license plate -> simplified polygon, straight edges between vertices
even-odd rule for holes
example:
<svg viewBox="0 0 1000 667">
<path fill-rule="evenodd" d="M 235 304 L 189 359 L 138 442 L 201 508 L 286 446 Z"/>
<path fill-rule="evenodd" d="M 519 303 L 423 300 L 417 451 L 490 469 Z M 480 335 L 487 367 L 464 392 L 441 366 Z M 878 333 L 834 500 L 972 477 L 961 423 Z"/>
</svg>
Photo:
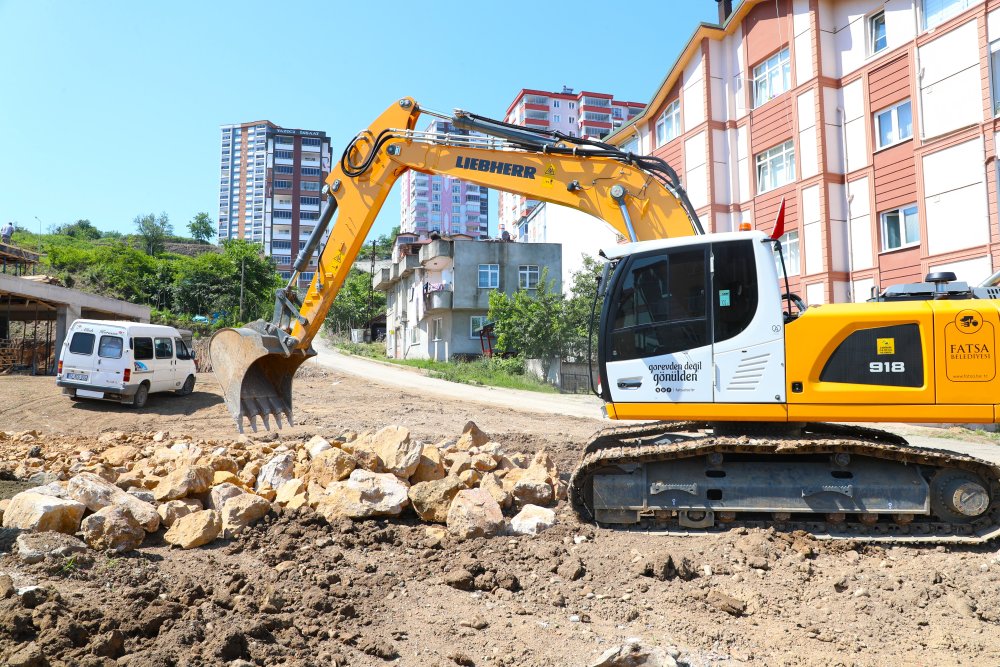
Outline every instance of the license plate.
<svg viewBox="0 0 1000 667">
<path fill-rule="evenodd" d="M 76 394 L 78 397 L 97 398 L 104 398 L 104 392 L 100 392 L 87 390 L 77 390 Z"/>
<path fill-rule="evenodd" d="M 68 372 L 66 375 L 66 379 L 70 380 L 87 381 L 89 380 L 89 374 L 83 373 L 77 373 Z"/>
</svg>

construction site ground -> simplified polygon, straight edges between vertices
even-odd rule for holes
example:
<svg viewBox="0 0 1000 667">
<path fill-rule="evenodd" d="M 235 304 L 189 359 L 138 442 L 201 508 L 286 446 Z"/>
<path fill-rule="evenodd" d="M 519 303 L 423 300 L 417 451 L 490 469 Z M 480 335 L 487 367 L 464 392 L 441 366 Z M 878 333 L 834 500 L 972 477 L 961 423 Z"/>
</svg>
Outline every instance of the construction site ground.
<svg viewBox="0 0 1000 667">
<path fill-rule="evenodd" d="M 127 555 L 27 565 L 11 552 L 11 535 L 0 536 L 0 573 L 11 574 L 17 587 L 39 585 L 57 590 L 62 604 L 48 606 L 49 627 L 66 633 L 65 644 L 73 644 L 72 633 L 123 630 L 125 654 L 115 659 L 94 655 L 74 664 L 113 665 L 335 665 L 589 665 L 603 652 L 632 638 L 667 651 L 683 665 L 1000 665 L 1000 555 L 997 544 L 957 547 L 892 547 L 817 541 L 806 535 L 739 529 L 719 534 L 681 537 L 602 529 L 580 523 L 564 502 L 559 502 L 555 527 L 539 535 L 436 543 L 416 518 L 330 524 L 304 510 L 271 515 L 240 538 L 185 552 L 155 540 Z M 297 426 L 279 433 L 253 435 L 279 440 L 404 425 L 418 438 L 433 442 L 458 434 L 469 420 L 509 448 L 529 453 L 546 448 L 566 479 L 590 436 L 603 425 L 596 398 L 556 396 L 454 385 L 324 350 L 320 359 L 304 366 L 294 384 Z M 212 376 L 202 374 L 193 396 L 154 395 L 141 412 L 102 402 L 73 402 L 59 394 L 52 377 L 0 376 L 0 430 L 62 436 L 47 446 L 98 452 L 112 444 L 97 441 L 106 432 L 160 431 L 203 438 L 235 438 L 234 428 Z M 993 453 L 992 439 L 963 431 L 906 428 L 919 439 Z M 0 461 L 24 457 L 33 443 L 2 441 Z"/>
</svg>

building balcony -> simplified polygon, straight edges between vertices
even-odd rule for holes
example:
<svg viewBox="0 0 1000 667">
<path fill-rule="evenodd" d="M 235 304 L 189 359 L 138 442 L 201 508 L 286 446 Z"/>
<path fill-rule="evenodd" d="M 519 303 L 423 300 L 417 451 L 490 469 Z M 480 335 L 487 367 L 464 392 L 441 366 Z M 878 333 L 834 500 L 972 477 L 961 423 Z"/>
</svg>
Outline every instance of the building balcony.
<svg viewBox="0 0 1000 667">
<path fill-rule="evenodd" d="M 431 313 L 436 311 L 452 309 L 453 303 L 453 293 L 451 284 L 435 284 L 425 283 L 424 306 L 426 312 Z"/>
<path fill-rule="evenodd" d="M 273 230 L 272 233 L 272 239 L 283 240 L 291 240 L 291 231 L 283 231 Z"/>
<path fill-rule="evenodd" d="M 419 256 L 414 254 L 402 256 L 400 262 L 395 266 L 399 267 L 400 277 L 406 277 L 412 274 L 414 270 L 420 266 Z"/>
<path fill-rule="evenodd" d="M 372 281 L 373 289 L 380 291 L 388 291 L 388 290 L 394 282 L 391 277 L 391 270 L 388 268 L 384 268 L 375 272 Z"/>
<path fill-rule="evenodd" d="M 274 164 L 279 165 L 293 165 L 294 163 L 293 159 L 289 158 L 280 158 L 274 157 Z"/>
<path fill-rule="evenodd" d="M 321 146 L 317 145 L 318 146 L 312 146 L 303 144 L 301 148 L 302 152 L 312 152 L 319 153 L 321 150 Z"/>
<path fill-rule="evenodd" d="M 419 256 L 420 263 L 426 268 L 433 270 L 440 270 L 451 265 L 453 254 L 453 246 L 452 242 L 443 240 L 434 240 L 422 247 Z"/>
</svg>

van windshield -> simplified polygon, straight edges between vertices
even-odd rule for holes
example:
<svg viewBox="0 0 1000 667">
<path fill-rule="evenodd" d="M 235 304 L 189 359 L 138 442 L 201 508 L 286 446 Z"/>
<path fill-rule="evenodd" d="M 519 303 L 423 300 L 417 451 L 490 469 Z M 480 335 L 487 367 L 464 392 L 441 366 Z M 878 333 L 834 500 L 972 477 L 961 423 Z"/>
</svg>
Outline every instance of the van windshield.
<svg viewBox="0 0 1000 667">
<path fill-rule="evenodd" d="M 117 336 L 103 335 L 101 337 L 98 352 L 99 357 L 121 359 L 123 347 L 123 339 Z"/>
<path fill-rule="evenodd" d="M 88 356 L 93 353 L 95 338 L 95 334 L 80 332 L 75 332 L 70 343 L 69 351 L 74 354 L 86 355 Z"/>
</svg>

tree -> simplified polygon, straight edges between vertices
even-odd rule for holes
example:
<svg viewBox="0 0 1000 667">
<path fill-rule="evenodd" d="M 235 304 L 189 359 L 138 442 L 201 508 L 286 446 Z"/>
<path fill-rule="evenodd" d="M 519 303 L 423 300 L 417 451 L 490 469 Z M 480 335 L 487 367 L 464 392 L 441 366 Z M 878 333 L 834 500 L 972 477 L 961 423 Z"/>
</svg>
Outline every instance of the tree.
<svg viewBox="0 0 1000 667">
<path fill-rule="evenodd" d="M 166 213 L 161 213 L 158 218 L 153 213 L 143 216 L 137 216 L 133 221 L 142 240 L 143 248 L 147 255 L 154 256 L 163 252 L 165 248 L 165 243 L 167 236 L 171 235 L 173 230 Z"/>
<path fill-rule="evenodd" d="M 565 301 L 561 293 L 552 290 L 553 282 L 548 279 L 547 268 L 543 271 L 533 295 L 530 290 L 519 289 L 511 295 L 496 290 L 490 294 L 488 317 L 493 322 L 498 351 L 518 354 L 527 358 L 537 358 L 541 361 L 544 375 L 548 377 L 549 368 L 553 357 L 561 357 L 564 351 L 566 332 Z"/>
<path fill-rule="evenodd" d="M 51 231 L 56 234 L 60 234 L 75 238 L 95 240 L 101 238 L 102 232 L 95 227 L 88 219 L 80 219 L 73 223 L 67 223 L 56 227 Z"/>
<path fill-rule="evenodd" d="M 352 328 L 358 328 L 366 324 L 376 315 L 385 311 L 386 303 L 386 293 L 374 290 L 374 305 L 369 308 L 369 296 L 371 292 L 371 276 L 369 272 L 352 269 L 345 280 L 343 285 L 338 293 L 326 318 L 325 325 L 329 330 L 339 333 L 347 332 Z"/>
<path fill-rule="evenodd" d="M 586 361 L 590 353 L 596 350 L 597 322 L 593 324 L 594 328 L 593 335 L 590 331 L 592 318 L 599 317 L 602 300 L 598 300 L 595 312 L 593 303 L 597 294 L 599 280 L 603 269 L 603 263 L 584 255 L 582 268 L 572 274 L 570 295 L 565 304 L 565 312 L 566 336 L 564 350 L 565 354 L 577 361 Z"/>
<path fill-rule="evenodd" d="M 187 226 L 192 238 L 202 243 L 207 243 L 215 234 L 215 227 L 213 222 L 207 212 L 199 212 L 191 221 Z"/>
<path fill-rule="evenodd" d="M 383 234 L 372 241 L 375 247 L 375 251 L 377 259 L 389 259 L 392 255 L 392 251 L 396 236 L 400 233 L 400 226 L 396 225 L 387 235 Z M 367 253 L 366 258 L 370 259 L 371 245 L 363 249 L 361 253 Z"/>
</svg>

